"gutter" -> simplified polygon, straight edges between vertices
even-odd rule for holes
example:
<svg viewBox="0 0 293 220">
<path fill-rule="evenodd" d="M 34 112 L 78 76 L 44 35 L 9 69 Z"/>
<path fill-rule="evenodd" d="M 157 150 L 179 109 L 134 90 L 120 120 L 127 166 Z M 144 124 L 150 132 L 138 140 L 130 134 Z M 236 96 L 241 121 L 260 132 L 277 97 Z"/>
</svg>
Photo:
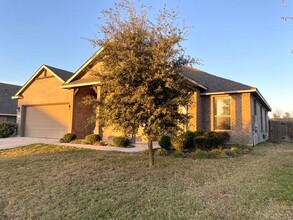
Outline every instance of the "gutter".
<svg viewBox="0 0 293 220">
<path fill-rule="evenodd" d="M 0 113 L 0 116 L 17 116 L 17 114 L 10 114 Z"/>
<path fill-rule="evenodd" d="M 256 92 L 257 90 L 255 87 L 254 89 L 246 90 L 237 90 L 227 91 L 217 92 L 213 92 L 201 93 L 201 95 L 215 95 L 226 94 L 239 93 L 243 93 Z"/>
<path fill-rule="evenodd" d="M 244 90 L 237 90 L 217 92 L 213 92 L 201 93 L 201 95 L 217 95 L 232 94 L 239 93 L 237 94 L 242 93 L 256 93 L 264 104 L 265 104 L 269 111 L 273 110 L 272 109 L 270 106 L 258 90 L 257 88 L 252 88 L 254 89 Z"/>
<path fill-rule="evenodd" d="M 270 106 L 261 94 L 258 90 L 257 88 L 256 91 L 257 95 L 259 95 L 259 96 L 265 104 L 266 104 L 270 111 L 273 109 L 270 107 Z"/>
<path fill-rule="evenodd" d="M 95 82 L 80 83 L 78 84 L 66 84 L 61 86 L 61 88 L 66 89 L 74 88 L 77 87 L 81 87 L 95 85 L 100 85 L 100 81 L 97 81 Z"/>
<path fill-rule="evenodd" d="M 22 99 L 24 97 L 21 95 L 14 95 L 16 96 L 12 96 L 11 99 Z"/>
</svg>

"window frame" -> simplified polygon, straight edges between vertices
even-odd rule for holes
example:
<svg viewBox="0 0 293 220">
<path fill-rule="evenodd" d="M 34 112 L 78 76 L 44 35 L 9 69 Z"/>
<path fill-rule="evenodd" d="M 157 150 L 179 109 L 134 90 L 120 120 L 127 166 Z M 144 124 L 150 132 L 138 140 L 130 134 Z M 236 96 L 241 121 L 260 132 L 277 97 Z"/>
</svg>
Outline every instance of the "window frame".
<svg viewBox="0 0 293 220">
<path fill-rule="evenodd" d="M 213 130 L 216 131 L 231 131 L 232 129 L 232 97 L 227 95 L 223 95 L 225 96 L 215 96 L 212 98 L 213 106 L 213 116 L 212 114 L 213 120 Z M 220 99 L 229 99 L 229 110 L 230 114 L 228 115 L 222 115 L 220 116 L 216 115 L 217 111 L 217 100 L 219 100 Z M 216 124 L 217 120 L 216 119 L 222 117 L 228 117 L 230 119 L 229 122 L 230 129 L 218 129 Z"/>
</svg>

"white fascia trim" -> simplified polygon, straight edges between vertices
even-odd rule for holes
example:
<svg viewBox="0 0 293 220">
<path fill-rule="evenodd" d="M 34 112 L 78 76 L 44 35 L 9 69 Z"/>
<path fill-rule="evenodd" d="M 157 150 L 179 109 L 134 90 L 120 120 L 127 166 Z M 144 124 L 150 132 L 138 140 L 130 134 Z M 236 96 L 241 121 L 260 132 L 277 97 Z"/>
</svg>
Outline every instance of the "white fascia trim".
<svg viewBox="0 0 293 220">
<path fill-rule="evenodd" d="M 272 108 L 270 106 L 258 90 L 257 88 L 252 88 L 254 89 L 246 90 L 239 90 L 231 91 L 215 92 L 205 93 L 201 93 L 201 95 L 222 95 L 227 94 L 244 93 L 250 93 L 255 92 L 265 104 L 271 112 Z"/>
<path fill-rule="evenodd" d="M 12 96 L 11 99 L 23 99 L 23 96 L 21 95 L 14 95 L 16 96 Z"/>
<path fill-rule="evenodd" d="M 44 64 L 30 77 L 30 78 L 20 89 L 16 94 L 16 95 L 12 97 L 16 97 L 20 95 L 33 81 L 40 72 L 42 69 L 46 69 L 49 72 L 61 82 L 64 83 L 64 81 L 57 75 Z M 16 99 L 18 98 L 14 98 L 12 99 Z"/>
<path fill-rule="evenodd" d="M 270 105 L 269 105 L 265 99 L 258 90 L 257 88 L 256 91 L 257 94 L 267 106 L 271 112 L 272 109 Z"/>
<path fill-rule="evenodd" d="M 0 113 L 0 116 L 17 116 L 17 114 L 12 114 Z"/>
<path fill-rule="evenodd" d="M 80 87 L 87 86 L 95 85 L 99 85 L 101 84 L 100 81 L 94 81 L 96 82 L 81 83 L 73 85 L 67 84 L 61 86 L 61 88 L 65 88 L 63 89 L 70 88 Z"/>
<path fill-rule="evenodd" d="M 87 67 L 89 64 L 90 63 L 97 57 L 104 48 L 102 46 L 98 51 L 91 56 L 79 69 L 63 84 L 65 85 L 69 83 L 75 79 L 80 73 L 83 69 Z"/>
<path fill-rule="evenodd" d="M 246 90 L 239 90 L 227 91 L 217 92 L 213 92 L 201 93 L 201 95 L 213 95 L 228 94 L 239 93 L 243 93 L 256 92 L 257 90 L 255 87 L 254 89 Z"/>
</svg>

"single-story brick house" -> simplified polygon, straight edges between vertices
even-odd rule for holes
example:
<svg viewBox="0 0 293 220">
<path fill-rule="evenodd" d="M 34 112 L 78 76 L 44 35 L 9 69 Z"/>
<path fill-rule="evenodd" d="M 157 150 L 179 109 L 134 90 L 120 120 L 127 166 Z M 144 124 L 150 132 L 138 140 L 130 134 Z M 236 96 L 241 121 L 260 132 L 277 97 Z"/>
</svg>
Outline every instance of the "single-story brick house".
<svg viewBox="0 0 293 220">
<path fill-rule="evenodd" d="M 98 122 L 91 124 L 88 123 L 88 118 L 94 114 L 92 107 L 84 105 L 82 101 L 83 97 L 90 95 L 99 98 L 100 95 L 101 83 L 92 73 L 96 69 L 100 68 L 101 64 L 97 58 L 99 51 L 89 59 L 74 73 L 52 67 L 43 64 L 13 97 L 18 100 L 18 106 L 19 110 L 18 114 L 19 134 L 21 136 L 56 138 L 60 138 L 64 134 L 71 131 L 81 138 L 88 134 L 93 133 L 100 134 L 106 140 L 120 133 L 110 128 L 102 128 Z M 272 110 L 257 88 L 249 86 L 213 75 L 190 67 L 184 67 L 182 72 L 193 89 L 192 104 L 185 110 L 192 117 L 187 127 L 191 130 L 228 131 L 231 137 L 230 142 L 251 145 L 267 140 L 268 136 L 268 111 Z"/>
<path fill-rule="evenodd" d="M 3 122 L 16 122 L 17 110 L 17 102 L 16 100 L 12 100 L 11 97 L 12 96 L 21 88 L 21 86 L 4 83 L 0 83 L 0 123 Z"/>
</svg>

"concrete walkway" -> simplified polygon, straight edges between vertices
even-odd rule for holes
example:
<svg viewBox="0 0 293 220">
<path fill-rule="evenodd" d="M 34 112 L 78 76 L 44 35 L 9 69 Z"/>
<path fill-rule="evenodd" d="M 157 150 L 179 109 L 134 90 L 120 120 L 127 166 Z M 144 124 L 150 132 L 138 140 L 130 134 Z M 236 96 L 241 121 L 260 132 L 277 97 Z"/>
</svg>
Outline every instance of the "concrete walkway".
<svg viewBox="0 0 293 220">
<path fill-rule="evenodd" d="M 0 149 L 7 149 L 21 146 L 25 146 L 31 144 L 37 143 L 54 144 L 58 143 L 60 141 L 57 139 L 51 139 L 39 138 L 21 137 L 10 137 L 8 138 L 0 138 Z"/>
<path fill-rule="evenodd" d="M 130 153 L 143 151 L 147 149 L 147 143 L 141 142 L 134 144 L 135 147 L 131 148 L 112 147 L 110 146 L 97 146 L 89 145 L 77 144 L 59 143 L 58 139 L 35 138 L 25 137 L 10 137 L 8 138 L 0 138 L 0 150 L 3 149 L 8 149 L 21 146 L 24 146 L 36 143 L 55 144 L 55 145 L 82 148 L 97 150 L 110 151 L 126 152 Z M 153 142 L 153 148 L 159 148 L 159 146 L 157 142 Z"/>
</svg>

